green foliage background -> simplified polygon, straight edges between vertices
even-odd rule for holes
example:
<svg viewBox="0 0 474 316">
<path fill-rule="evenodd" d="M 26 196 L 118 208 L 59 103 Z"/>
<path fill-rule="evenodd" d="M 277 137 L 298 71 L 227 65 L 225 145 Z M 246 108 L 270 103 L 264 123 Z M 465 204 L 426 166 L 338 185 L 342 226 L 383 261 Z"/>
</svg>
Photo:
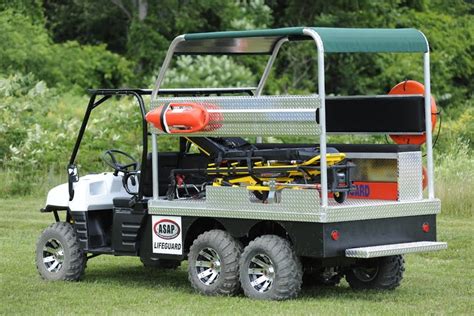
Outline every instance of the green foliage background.
<svg viewBox="0 0 474 316">
<path fill-rule="evenodd" d="M 119 0 L 8 0 L 0 2 L 0 134 L 0 174 L 3 178 L 0 196 L 42 194 L 53 184 L 65 180 L 65 168 L 88 100 L 86 88 L 151 87 L 170 41 L 178 34 L 193 32 L 263 28 L 305 25 L 347 27 L 416 27 L 427 35 L 432 49 L 432 90 L 443 113 L 442 133 L 436 147 L 437 175 L 443 182 L 454 181 L 452 186 L 468 187 L 474 184 L 474 159 L 472 155 L 474 132 L 474 110 L 472 98 L 474 70 L 474 6 L 470 1 L 414 0 L 371 1 L 367 0 L 344 1 L 260 0 L 186 0 L 143 1 Z M 336 95 L 385 94 L 395 84 L 407 78 L 422 80 L 422 56 L 409 54 L 337 54 L 327 56 L 327 91 Z M 140 150 L 140 118 L 136 104 L 130 99 L 113 99 L 110 104 L 94 112 L 80 152 L 81 172 L 104 169 L 97 157 L 102 150 L 114 147 L 137 154 Z M 266 62 L 266 57 L 196 57 L 183 56 L 176 60 L 167 76 L 166 87 L 251 86 L 255 84 Z M 273 70 L 265 92 L 276 94 L 313 92 L 316 82 L 315 48 L 310 42 L 284 46 Z M 346 136 L 332 139 L 337 141 L 386 142 L 383 138 Z M 161 143 L 162 149 L 171 149 L 175 144 L 169 139 Z M 472 200 L 472 195 L 461 190 L 461 196 Z M 146 9 L 138 7 L 138 2 L 146 4 Z"/>
</svg>

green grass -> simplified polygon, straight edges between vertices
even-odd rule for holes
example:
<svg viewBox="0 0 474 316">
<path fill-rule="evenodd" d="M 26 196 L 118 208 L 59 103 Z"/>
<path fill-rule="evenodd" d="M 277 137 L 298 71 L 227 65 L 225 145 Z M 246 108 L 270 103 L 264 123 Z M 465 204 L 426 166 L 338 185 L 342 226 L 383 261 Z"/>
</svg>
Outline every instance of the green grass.
<svg viewBox="0 0 474 316">
<path fill-rule="evenodd" d="M 88 264 L 84 280 L 77 283 L 43 281 L 37 273 L 34 261 L 34 250 L 37 237 L 52 221 L 52 215 L 37 212 L 44 202 L 40 199 L 28 198 L 0 200 L 0 314 L 173 314 L 249 314 L 262 313 L 266 315 L 279 314 L 465 314 L 474 314 L 474 249 L 472 239 L 474 230 L 471 216 L 459 217 L 441 215 L 439 219 L 438 232 L 439 239 L 449 243 L 449 249 L 441 252 L 406 255 L 406 273 L 401 287 L 392 292 L 352 291 L 345 282 L 334 288 L 304 288 L 298 299 L 284 302 L 251 301 L 243 296 L 233 297 L 205 297 L 193 292 L 187 280 L 186 265 L 182 265 L 177 271 L 166 272 L 145 270 L 137 258 L 102 256 L 92 259 Z"/>
</svg>

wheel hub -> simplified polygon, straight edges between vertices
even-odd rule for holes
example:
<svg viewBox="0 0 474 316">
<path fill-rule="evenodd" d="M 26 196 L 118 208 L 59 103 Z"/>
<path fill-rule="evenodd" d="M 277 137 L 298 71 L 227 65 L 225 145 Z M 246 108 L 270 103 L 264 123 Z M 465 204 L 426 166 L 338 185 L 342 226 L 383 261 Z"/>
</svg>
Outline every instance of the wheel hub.
<svg viewBox="0 0 474 316">
<path fill-rule="evenodd" d="M 361 281 L 365 282 L 369 282 L 375 279 L 378 273 L 378 267 L 355 267 L 357 268 L 353 268 L 353 272 L 356 277 Z"/>
<path fill-rule="evenodd" d="M 267 255 L 263 254 L 256 254 L 250 261 L 248 269 L 248 274 L 251 286 L 257 291 L 261 293 L 267 292 L 271 287 L 274 281 L 275 277 L 275 269 L 272 261 Z"/>
<path fill-rule="evenodd" d="M 64 249 L 61 243 L 57 239 L 51 238 L 45 244 L 43 248 L 43 263 L 48 271 L 52 273 L 56 273 L 60 271 L 63 265 L 64 261 Z"/>
<path fill-rule="evenodd" d="M 208 247 L 202 249 L 198 254 L 195 266 L 198 278 L 202 283 L 209 286 L 215 283 L 218 279 L 220 275 L 221 271 L 221 260 L 217 252 L 212 248 Z"/>
</svg>

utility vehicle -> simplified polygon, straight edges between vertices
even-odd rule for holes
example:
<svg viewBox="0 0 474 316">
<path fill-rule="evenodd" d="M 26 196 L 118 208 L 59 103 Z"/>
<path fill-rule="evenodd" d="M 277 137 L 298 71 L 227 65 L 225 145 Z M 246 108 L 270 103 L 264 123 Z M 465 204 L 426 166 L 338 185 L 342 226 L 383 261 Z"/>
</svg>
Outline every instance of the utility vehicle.
<svg viewBox="0 0 474 316">
<path fill-rule="evenodd" d="M 40 275 L 47 280 L 79 280 L 88 260 L 98 255 L 138 256 L 145 266 L 174 270 L 187 259 L 190 284 L 199 292 L 208 295 L 234 295 L 242 289 L 246 296 L 257 299 L 281 300 L 297 297 L 303 282 L 336 285 L 344 277 L 353 289 L 393 289 L 400 285 L 404 270 L 403 254 L 444 249 L 448 244 L 436 241 L 436 216 L 442 208 L 434 193 L 432 130 L 436 117 L 436 109 L 430 90 L 429 47 L 425 36 L 416 29 L 357 29 L 302 27 L 276 29 L 188 34 L 176 37 L 171 43 L 153 89 L 108 89 L 90 90 L 91 97 L 68 166 L 68 183 L 50 189 L 43 212 L 54 214 L 55 222 L 42 233 L 37 243 L 36 264 Z M 394 87 L 388 95 L 364 96 L 327 96 L 325 89 L 325 55 L 335 53 L 423 53 L 424 85 L 414 81 L 405 81 Z M 136 98 L 142 121 L 142 153 L 139 160 L 118 149 L 106 149 L 102 157 L 111 171 L 78 177 L 76 157 L 91 114 L 113 96 L 132 96 Z M 257 87 L 244 87 L 161 89 L 162 83 L 173 56 L 180 54 L 270 55 Z M 302 40 L 314 41 L 317 54 L 317 79 L 314 95 L 261 95 L 281 45 Z M 328 134 L 365 134 L 390 135 L 395 144 L 327 144 Z M 264 136 L 315 136 L 319 136 L 319 143 L 278 144 L 262 142 Z M 175 152 L 158 152 L 158 142 L 165 137 L 179 138 L 179 150 Z M 145 107 L 144 96 L 150 96 L 150 105 Z M 426 160 L 420 148 L 425 142 Z M 65 212 L 64 221 L 60 221 L 60 212 Z"/>
</svg>

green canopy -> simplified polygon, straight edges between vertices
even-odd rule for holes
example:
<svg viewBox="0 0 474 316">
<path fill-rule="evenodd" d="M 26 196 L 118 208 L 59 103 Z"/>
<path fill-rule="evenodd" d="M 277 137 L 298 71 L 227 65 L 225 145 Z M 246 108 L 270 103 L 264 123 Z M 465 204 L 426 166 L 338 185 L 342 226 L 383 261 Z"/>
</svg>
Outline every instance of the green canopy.
<svg viewBox="0 0 474 316">
<path fill-rule="evenodd" d="M 255 30 L 184 34 L 184 40 L 177 45 L 176 52 L 187 54 L 271 54 L 276 41 L 286 37 L 290 40 L 311 40 L 309 36 L 304 33 L 304 29 L 311 29 L 318 33 L 322 40 L 325 53 L 373 52 L 427 52 L 429 48 L 425 36 L 418 30 L 409 28 L 399 29 L 377 29 L 355 28 L 291 27 L 286 28 Z"/>
</svg>

